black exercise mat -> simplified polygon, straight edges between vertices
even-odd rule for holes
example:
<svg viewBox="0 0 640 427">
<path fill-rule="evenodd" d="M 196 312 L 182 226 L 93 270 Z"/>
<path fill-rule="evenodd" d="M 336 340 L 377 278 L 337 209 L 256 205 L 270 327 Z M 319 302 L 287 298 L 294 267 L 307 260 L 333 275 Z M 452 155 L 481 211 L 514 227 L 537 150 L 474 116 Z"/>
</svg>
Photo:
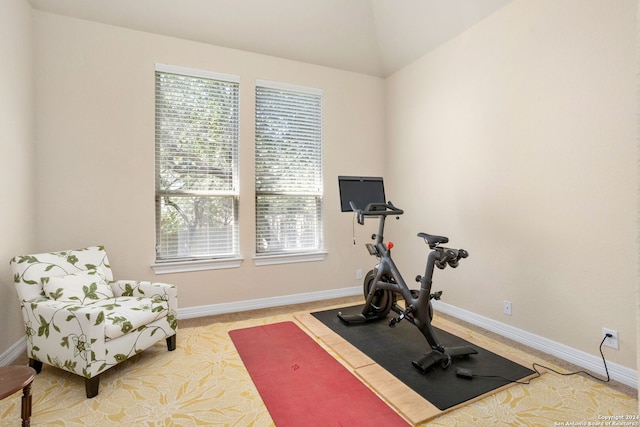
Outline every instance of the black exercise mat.
<svg viewBox="0 0 640 427">
<path fill-rule="evenodd" d="M 407 321 L 402 321 L 393 328 L 389 327 L 389 318 L 347 326 L 336 316 L 339 311 L 346 314 L 356 314 L 361 312 L 362 305 L 311 313 L 316 318 L 357 348 L 417 393 L 442 411 L 535 373 L 534 371 L 444 331 L 434 328 L 437 338 L 445 347 L 462 346 L 467 345 L 479 352 L 466 358 L 453 359 L 452 365 L 444 371 L 438 363 L 424 375 L 415 369 L 411 362 L 430 351 L 427 341 L 418 329 Z M 455 372 L 457 367 L 471 369 L 474 375 L 473 379 L 459 378 Z"/>
</svg>

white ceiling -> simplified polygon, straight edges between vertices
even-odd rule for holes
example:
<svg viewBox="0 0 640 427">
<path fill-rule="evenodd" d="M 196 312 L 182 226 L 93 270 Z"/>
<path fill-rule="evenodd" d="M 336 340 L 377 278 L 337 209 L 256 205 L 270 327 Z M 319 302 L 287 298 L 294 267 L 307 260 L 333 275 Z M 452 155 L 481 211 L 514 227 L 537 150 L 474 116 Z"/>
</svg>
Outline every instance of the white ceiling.
<svg viewBox="0 0 640 427">
<path fill-rule="evenodd" d="M 508 0 L 29 0 L 36 9 L 103 23 L 279 57 L 372 75 L 385 77 L 402 68 L 512 1 Z"/>
</svg>

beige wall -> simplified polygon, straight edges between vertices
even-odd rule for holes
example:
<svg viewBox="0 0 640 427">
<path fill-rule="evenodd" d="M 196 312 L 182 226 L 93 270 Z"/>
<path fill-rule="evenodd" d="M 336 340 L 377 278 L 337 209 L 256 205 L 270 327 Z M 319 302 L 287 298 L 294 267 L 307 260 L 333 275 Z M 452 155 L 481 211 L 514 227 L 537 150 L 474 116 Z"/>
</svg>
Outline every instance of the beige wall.
<svg viewBox="0 0 640 427">
<path fill-rule="evenodd" d="M 395 257 L 408 279 L 421 272 L 426 248 L 414 235 L 418 230 L 449 235 L 454 246 L 467 248 L 472 254 L 458 270 L 436 271 L 436 287 L 445 291 L 445 302 L 595 355 L 603 325 L 620 331 L 621 349 L 605 353 L 610 360 L 635 369 L 637 253 L 638 174 L 635 135 L 637 127 L 635 1 L 579 0 L 518 0 L 440 48 L 385 81 L 362 75 L 42 13 L 31 11 L 26 0 L 0 2 L 0 57 L 7 58 L 0 69 L 0 128 L 6 137 L 0 140 L 6 207 L 1 213 L 0 272 L 3 284 L 11 280 L 6 260 L 17 253 L 63 249 L 99 243 L 106 245 L 117 277 L 167 281 L 179 285 L 181 308 L 359 286 L 354 269 L 368 269 L 372 260 L 362 247 L 372 230 L 356 226 L 358 245 L 352 246 L 352 217 L 338 211 L 337 174 L 384 175 L 389 198 L 407 211 L 400 221 L 389 221 L 387 236 L 396 242 Z M 149 267 L 154 257 L 153 152 L 154 148 L 153 71 L 156 61 L 241 76 L 241 244 L 244 261 L 241 268 L 155 276 Z M 253 83 L 257 78 L 323 88 L 325 95 L 325 202 L 327 259 L 323 262 L 257 267 L 253 266 Z M 23 331 L 11 286 L 0 287 L 0 320 L 5 327 L 0 339 L 0 354 L 16 343 Z M 502 315 L 502 300 L 513 301 L 513 317 Z"/>
<path fill-rule="evenodd" d="M 619 330 L 620 351 L 606 350 L 607 359 L 636 369 L 636 287 L 638 279 L 638 155 L 636 143 L 638 104 L 636 83 L 636 2 L 632 0 L 609 1 L 603 0 L 517 0 L 469 30 L 386 80 L 388 165 L 388 196 L 408 212 L 394 226 L 397 260 L 414 275 L 422 269 L 425 247 L 414 235 L 419 231 L 448 235 L 453 246 L 467 248 L 471 255 L 457 270 L 436 271 L 435 287 L 444 290 L 444 302 L 597 356 L 603 326 Z M 513 316 L 502 314 L 503 300 L 512 301 Z"/>
<path fill-rule="evenodd" d="M 34 149 L 34 119 L 33 80 L 34 76 L 32 55 L 33 27 L 31 9 L 26 0 L 7 0 L 0 2 L 0 132 L 0 181 L 4 183 L 0 214 L 0 323 L 3 327 L 0 336 L 0 354 L 18 342 L 24 333 L 8 262 L 17 252 L 30 251 L 35 247 L 35 191 L 33 175 Z"/>
<path fill-rule="evenodd" d="M 351 216 L 339 212 L 337 176 L 341 174 L 382 174 L 384 132 L 383 79 L 358 74 L 79 20 L 36 11 L 35 20 L 37 119 L 37 160 L 38 212 L 37 223 L 38 249 L 44 251 L 102 244 L 106 246 L 116 277 L 163 281 L 178 284 L 180 307 L 184 308 L 360 286 L 354 270 L 367 268 L 372 262 L 365 249 L 351 245 Z M 161 275 L 155 275 L 149 266 L 154 260 L 154 63 L 171 64 L 240 76 L 241 103 L 240 154 L 240 201 L 241 253 L 244 258 L 241 268 Z M 254 266 L 254 194 L 253 190 L 254 88 L 256 78 L 320 88 L 324 91 L 324 122 L 325 244 L 328 254 L 325 261 L 260 267 Z"/>
</svg>

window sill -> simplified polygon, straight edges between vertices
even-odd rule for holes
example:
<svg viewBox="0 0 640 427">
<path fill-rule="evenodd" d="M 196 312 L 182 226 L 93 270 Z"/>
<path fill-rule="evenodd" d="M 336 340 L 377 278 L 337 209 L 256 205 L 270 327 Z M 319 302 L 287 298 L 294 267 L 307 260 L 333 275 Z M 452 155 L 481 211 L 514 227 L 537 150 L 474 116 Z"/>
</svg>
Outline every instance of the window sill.
<svg viewBox="0 0 640 427">
<path fill-rule="evenodd" d="M 201 260 L 179 261 L 160 262 L 152 264 L 151 267 L 155 274 L 163 274 L 198 271 L 219 269 L 236 268 L 240 267 L 243 260 L 242 256 L 234 258 L 226 258 Z"/>
<path fill-rule="evenodd" d="M 253 258 L 255 266 L 271 265 L 308 262 L 323 261 L 328 253 L 327 251 L 318 251 L 316 252 L 289 254 L 267 255 L 257 255 Z"/>
</svg>

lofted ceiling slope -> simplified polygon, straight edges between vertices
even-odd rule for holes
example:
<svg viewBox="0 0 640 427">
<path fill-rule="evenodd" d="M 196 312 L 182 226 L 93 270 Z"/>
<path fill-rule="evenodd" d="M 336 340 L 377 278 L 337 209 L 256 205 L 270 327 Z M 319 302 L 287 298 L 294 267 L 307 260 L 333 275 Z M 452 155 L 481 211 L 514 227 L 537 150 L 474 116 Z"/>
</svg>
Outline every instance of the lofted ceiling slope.
<svg viewBox="0 0 640 427">
<path fill-rule="evenodd" d="M 102 23 L 289 59 L 381 77 L 386 77 L 472 26 L 513 0 L 90 0 L 29 0 L 35 9 Z"/>
</svg>

